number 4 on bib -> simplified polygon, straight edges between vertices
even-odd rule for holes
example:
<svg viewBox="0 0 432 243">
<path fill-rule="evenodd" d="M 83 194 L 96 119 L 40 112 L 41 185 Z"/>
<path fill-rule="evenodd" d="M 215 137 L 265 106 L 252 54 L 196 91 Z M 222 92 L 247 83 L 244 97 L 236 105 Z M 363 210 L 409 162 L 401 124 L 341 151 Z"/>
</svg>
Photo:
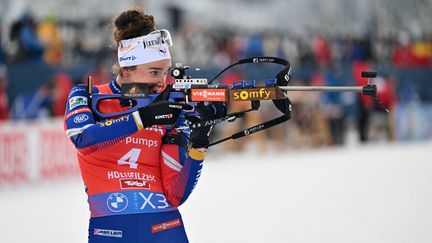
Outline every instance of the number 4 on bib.
<svg viewBox="0 0 432 243">
<path fill-rule="evenodd" d="M 138 165 L 137 160 L 138 162 L 139 155 L 141 151 L 141 149 L 133 148 L 121 158 L 118 161 L 118 165 L 128 165 L 133 169 L 137 169 Z"/>
</svg>

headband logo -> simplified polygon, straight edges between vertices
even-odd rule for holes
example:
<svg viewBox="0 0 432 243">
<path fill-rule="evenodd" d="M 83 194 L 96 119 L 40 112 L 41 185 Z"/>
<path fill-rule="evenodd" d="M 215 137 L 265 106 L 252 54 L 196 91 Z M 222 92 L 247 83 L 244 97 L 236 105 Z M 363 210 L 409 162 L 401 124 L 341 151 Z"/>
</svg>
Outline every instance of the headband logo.
<svg viewBox="0 0 432 243">
<path fill-rule="evenodd" d="M 167 48 L 163 48 L 159 50 L 159 54 L 162 56 L 165 56 L 167 53 Z"/>
<path fill-rule="evenodd" d="M 125 61 L 132 61 L 136 59 L 136 56 L 132 56 L 134 55 L 127 57 L 120 57 L 119 61 L 122 61 L 120 62 Z"/>
<path fill-rule="evenodd" d="M 160 41 L 158 40 L 151 40 L 143 42 L 144 46 L 144 48 L 151 47 L 155 45 L 160 45 Z"/>
<path fill-rule="evenodd" d="M 130 50 L 133 46 L 130 44 L 128 45 L 119 47 L 119 50 L 123 52 Z"/>
</svg>

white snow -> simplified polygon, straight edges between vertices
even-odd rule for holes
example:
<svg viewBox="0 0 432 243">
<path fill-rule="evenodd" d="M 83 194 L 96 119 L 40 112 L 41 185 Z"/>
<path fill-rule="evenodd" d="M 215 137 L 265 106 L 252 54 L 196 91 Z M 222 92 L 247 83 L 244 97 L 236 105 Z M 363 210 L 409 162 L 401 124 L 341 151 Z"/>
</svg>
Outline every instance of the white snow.
<svg viewBox="0 0 432 243">
<path fill-rule="evenodd" d="M 314 150 L 275 152 L 262 155 L 253 152 L 248 154 L 211 154 L 207 159 L 199 184 L 187 202 L 181 208 L 187 232 L 191 243 L 253 243 L 257 242 L 334 243 L 412 243 L 432 242 L 432 142 L 419 143 L 371 144 L 363 146 Z M 87 242 L 88 210 L 86 198 L 80 178 L 71 180 L 0 189 L 0 243 L 55 242 L 70 243 Z"/>
</svg>

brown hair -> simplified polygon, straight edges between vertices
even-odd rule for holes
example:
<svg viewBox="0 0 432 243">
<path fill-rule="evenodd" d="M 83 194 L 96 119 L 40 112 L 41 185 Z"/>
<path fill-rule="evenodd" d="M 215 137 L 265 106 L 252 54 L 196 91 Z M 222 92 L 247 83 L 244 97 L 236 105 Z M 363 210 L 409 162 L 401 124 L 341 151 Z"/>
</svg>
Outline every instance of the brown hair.
<svg viewBox="0 0 432 243">
<path fill-rule="evenodd" d="M 123 12 L 114 18 L 112 30 L 113 34 L 113 39 L 115 43 L 115 47 L 118 48 L 121 40 L 129 39 L 149 34 L 150 33 L 155 30 L 154 21 L 154 16 L 144 13 L 143 8 L 135 7 L 131 9 Z M 117 63 L 112 66 L 114 74 L 118 75 L 122 75 L 121 68 L 118 63 Z M 136 67 L 128 67 L 133 69 Z"/>
</svg>

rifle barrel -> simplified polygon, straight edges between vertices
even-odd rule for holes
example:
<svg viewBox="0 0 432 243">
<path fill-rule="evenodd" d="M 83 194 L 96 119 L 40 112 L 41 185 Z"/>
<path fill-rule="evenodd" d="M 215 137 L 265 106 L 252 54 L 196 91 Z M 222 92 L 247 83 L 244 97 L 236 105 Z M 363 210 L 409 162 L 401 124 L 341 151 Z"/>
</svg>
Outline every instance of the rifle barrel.
<svg viewBox="0 0 432 243">
<path fill-rule="evenodd" d="M 339 92 L 362 92 L 363 90 L 363 86 L 279 86 L 280 89 L 284 91 L 320 91 Z"/>
</svg>

